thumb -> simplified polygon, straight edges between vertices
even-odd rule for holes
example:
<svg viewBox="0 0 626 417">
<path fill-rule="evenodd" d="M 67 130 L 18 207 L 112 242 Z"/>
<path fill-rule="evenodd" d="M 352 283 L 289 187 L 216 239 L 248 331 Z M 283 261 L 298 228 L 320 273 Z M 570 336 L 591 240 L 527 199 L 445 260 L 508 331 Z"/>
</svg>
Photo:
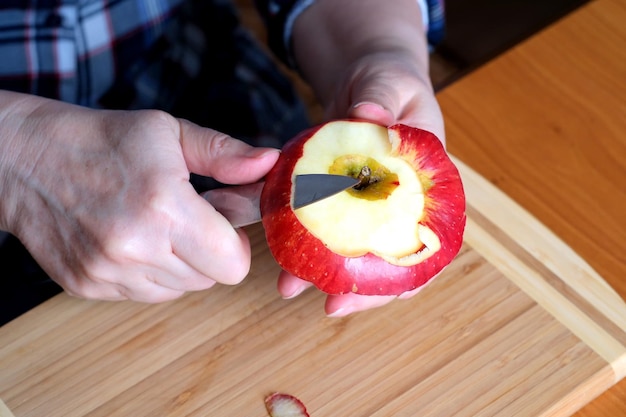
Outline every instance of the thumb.
<svg viewBox="0 0 626 417">
<path fill-rule="evenodd" d="M 349 117 L 367 120 L 373 122 L 386 126 L 394 124 L 400 115 L 401 107 L 401 99 L 396 85 L 389 83 L 389 80 L 376 74 L 366 74 L 365 76 L 359 77 L 354 81 L 348 95 L 347 112 Z"/>
<path fill-rule="evenodd" d="M 348 117 L 366 120 L 385 126 L 389 126 L 395 123 L 396 118 L 392 112 L 387 108 L 384 107 L 376 102 L 368 101 L 360 101 L 351 107 L 348 114 Z"/>
<path fill-rule="evenodd" d="M 183 155 L 189 171 L 201 175 L 211 177 L 222 183 L 233 184 L 241 184 L 255 182 L 261 178 L 273 167 L 280 153 L 278 149 L 270 148 L 253 147 L 240 140 L 231 137 L 223 133 L 210 129 L 201 127 L 184 119 L 179 119 L 181 129 L 180 138 Z"/>
<path fill-rule="evenodd" d="M 366 120 L 386 126 L 401 123 L 433 132 L 445 145 L 445 132 L 441 110 L 434 94 L 423 84 L 413 84 L 413 87 L 401 91 L 375 79 L 358 83 L 352 92 L 351 102 L 348 109 L 348 117 Z"/>
</svg>

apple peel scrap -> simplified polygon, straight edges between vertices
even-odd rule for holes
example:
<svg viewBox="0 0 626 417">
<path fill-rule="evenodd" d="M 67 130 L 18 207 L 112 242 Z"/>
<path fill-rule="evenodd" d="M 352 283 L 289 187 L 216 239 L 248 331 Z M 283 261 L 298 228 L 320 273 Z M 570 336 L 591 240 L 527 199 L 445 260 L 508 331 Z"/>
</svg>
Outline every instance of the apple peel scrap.
<svg viewBox="0 0 626 417">
<path fill-rule="evenodd" d="M 279 265 L 289 273 L 311 282 L 321 290 L 330 294 L 398 295 L 425 285 L 455 258 L 461 248 L 465 223 L 465 195 L 459 173 L 439 139 L 431 132 L 400 124 L 388 127 L 357 120 L 337 120 L 305 130 L 284 146 L 279 159 L 267 176 L 261 198 L 261 213 L 269 248 Z M 357 186 L 308 206 L 293 210 L 292 205 L 295 175 L 312 173 L 348 175 L 359 179 Z"/>
<path fill-rule="evenodd" d="M 265 405 L 270 417 L 310 417 L 306 409 L 301 401 L 292 395 L 280 393 L 273 393 L 265 398 Z"/>
</svg>

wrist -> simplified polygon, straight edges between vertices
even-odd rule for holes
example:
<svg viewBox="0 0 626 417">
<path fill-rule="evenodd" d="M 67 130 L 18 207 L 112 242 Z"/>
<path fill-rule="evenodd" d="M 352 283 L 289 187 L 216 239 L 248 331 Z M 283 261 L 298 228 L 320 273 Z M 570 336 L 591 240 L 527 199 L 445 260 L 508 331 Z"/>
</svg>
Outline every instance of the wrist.
<svg viewBox="0 0 626 417">
<path fill-rule="evenodd" d="M 317 0 L 312 6 L 305 10 L 295 23 L 292 39 L 296 63 L 302 75 L 311 85 L 322 102 L 326 103 L 345 76 L 346 69 L 366 60 L 368 56 L 386 56 L 392 59 L 400 59 L 404 62 L 411 62 L 415 69 L 421 73 L 421 78 L 428 78 L 428 46 L 420 8 L 416 0 L 394 0 L 394 2 L 381 2 L 377 0 Z"/>
</svg>

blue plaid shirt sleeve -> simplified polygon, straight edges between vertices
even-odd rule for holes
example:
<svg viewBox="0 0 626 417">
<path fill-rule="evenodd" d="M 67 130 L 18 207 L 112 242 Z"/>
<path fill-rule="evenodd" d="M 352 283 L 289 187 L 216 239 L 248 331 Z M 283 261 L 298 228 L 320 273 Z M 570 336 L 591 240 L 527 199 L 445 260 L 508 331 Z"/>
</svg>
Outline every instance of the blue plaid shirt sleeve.
<svg viewBox="0 0 626 417">
<path fill-rule="evenodd" d="M 294 62 L 292 58 L 290 46 L 291 35 L 294 23 L 299 14 L 315 2 L 315 0 L 254 0 L 268 26 L 268 42 L 274 53 L 284 62 L 294 67 Z M 427 36 L 430 46 L 435 46 L 441 42 L 444 36 L 445 30 L 445 13 L 444 0 L 416 0 L 419 4 L 422 10 L 425 25 L 427 29 Z"/>
<path fill-rule="evenodd" d="M 152 43 L 162 32 L 164 23 L 174 14 L 183 0 L 121 0 L 105 2 L 98 2 L 83 0 L 42 0 L 35 2 L 26 2 L 19 0 L 1 0 L 0 5 L 0 56 L 12 58 L 0 60 L 0 88 L 19 91 L 90 106 L 103 94 L 123 68 L 125 62 Z"/>
</svg>

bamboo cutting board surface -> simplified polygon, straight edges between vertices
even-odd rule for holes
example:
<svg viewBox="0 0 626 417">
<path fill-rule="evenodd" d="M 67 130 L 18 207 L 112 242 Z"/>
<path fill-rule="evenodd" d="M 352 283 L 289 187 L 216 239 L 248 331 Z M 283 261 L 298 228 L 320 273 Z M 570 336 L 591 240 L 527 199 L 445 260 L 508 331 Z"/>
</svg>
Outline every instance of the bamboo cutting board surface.
<svg viewBox="0 0 626 417">
<path fill-rule="evenodd" d="M 281 300 L 274 287 L 278 269 L 267 249 L 261 226 L 248 228 L 253 247 L 253 267 L 245 283 L 234 287 L 219 286 L 166 304 L 88 302 L 59 295 L 0 329 L 0 397 L 16 417 L 129 416 L 266 416 L 262 398 L 275 390 L 290 393 L 302 399 L 313 417 L 335 416 L 568 416 L 626 375 L 626 305 L 617 294 L 582 260 L 536 220 L 457 159 L 466 188 L 469 220 L 462 252 L 442 274 L 414 298 L 338 320 L 323 316 L 323 295 L 313 289 L 292 300 Z"/>
</svg>

